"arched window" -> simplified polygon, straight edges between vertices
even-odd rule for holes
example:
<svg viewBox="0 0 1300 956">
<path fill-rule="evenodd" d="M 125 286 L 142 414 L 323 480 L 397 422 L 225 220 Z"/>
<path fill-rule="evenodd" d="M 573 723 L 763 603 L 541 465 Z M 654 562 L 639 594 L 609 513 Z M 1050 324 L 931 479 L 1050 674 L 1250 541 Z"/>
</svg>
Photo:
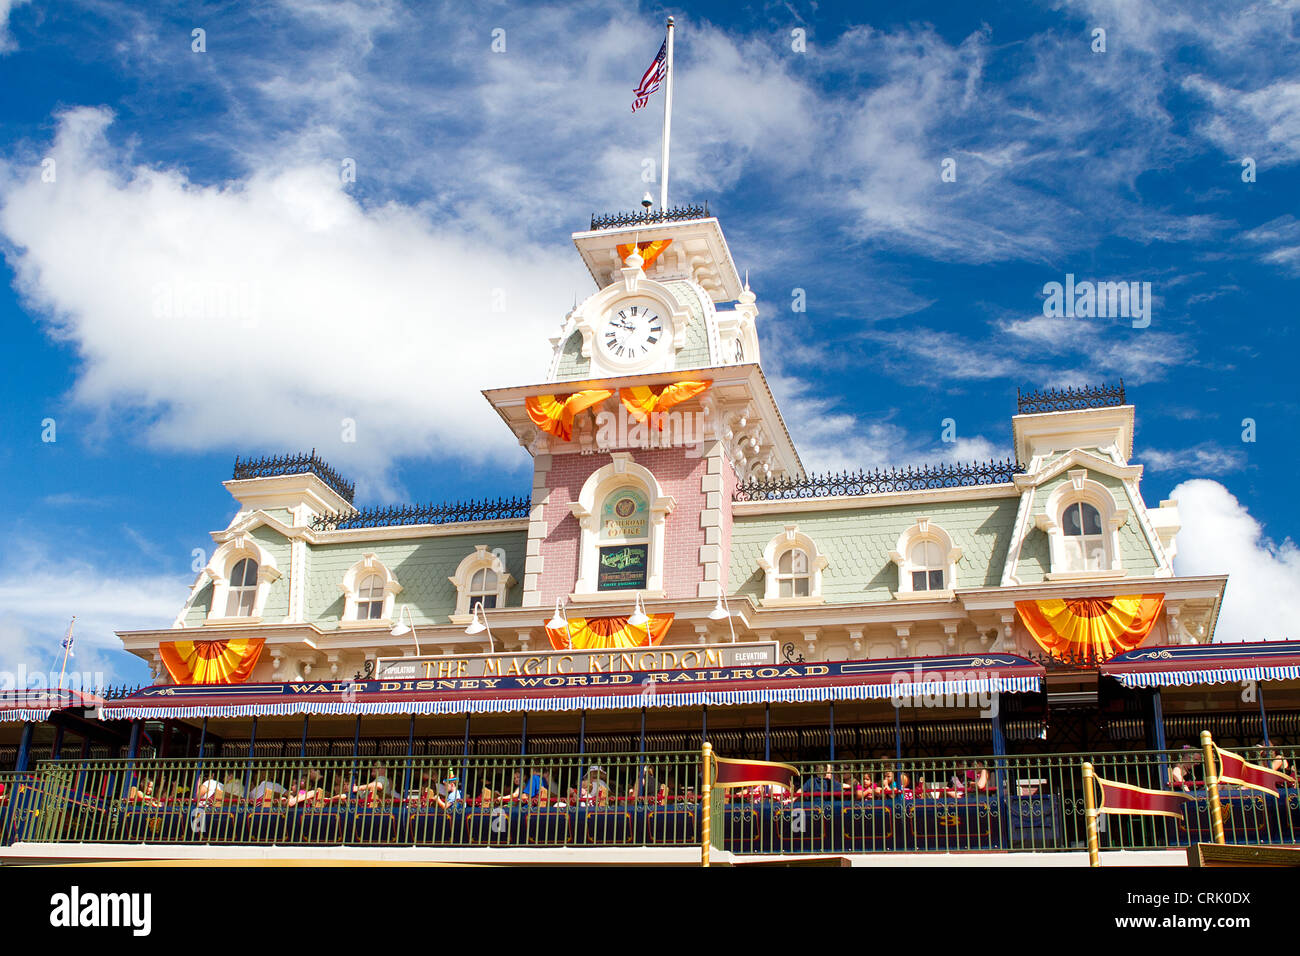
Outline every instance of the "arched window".
<svg viewBox="0 0 1300 956">
<path fill-rule="evenodd" d="M 231 533 L 217 548 L 202 573 L 213 585 L 207 616 L 204 621 L 205 625 L 222 626 L 229 623 L 249 624 L 260 622 L 272 586 L 281 576 L 273 553 L 244 532 Z"/>
<path fill-rule="evenodd" d="M 258 580 L 258 562 L 250 558 L 243 558 L 236 563 L 231 574 L 227 597 L 226 617 L 252 617 L 256 601 Z"/>
<path fill-rule="evenodd" d="M 916 542 L 912 547 L 909 558 L 912 591 L 930 591 L 943 590 L 945 586 L 945 563 L 938 541 L 931 539 Z"/>
<path fill-rule="evenodd" d="M 471 611 L 476 603 L 481 602 L 484 609 L 492 609 L 497 606 L 498 596 L 498 574 L 489 567 L 483 567 L 474 573 L 471 579 L 468 594 Z"/>
<path fill-rule="evenodd" d="M 394 618 L 394 598 L 403 589 L 387 566 L 373 553 L 364 553 L 362 558 L 349 568 L 339 586 L 344 598 L 344 607 L 338 624 L 342 628 L 368 628 L 381 627 Z"/>
<path fill-rule="evenodd" d="M 673 497 L 664 495 L 656 477 L 646 468 L 634 462 L 630 452 L 611 452 L 611 462 L 593 471 L 583 484 L 576 501 L 569 503 L 569 511 L 577 520 L 580 532 L 577 576 L 570 601 L 622 601 L 625 592 L 642 591 L 646 597 L 664 596 L 665 521 L 676 505 Z"/>
<path fill-rule="evenodd" d="M 385 594 L 385 580 L 380 574 L 371 574 L 363 580 L 358 590 L 357 599 L 357 610 L 356 619 L 361 620 L 380 619 L 384 617 Z"/>
<path fill-rule="evenodd" d="M 798 548 L 792 548 L 781 553 L 777 562 L 777 577 L 778 596 L 782 598 L 799 597 L 808 597 L 811 592 L 811 583 L 810 564 L 807 552 Z"/>
<path fill-rule="evenodd" d="M 1082 501 L 1069 504 L 1063 513 L 1061 522 L 1064 538 L 1063 545 L 1068 570 L 1106 570 L 1108 566 L 1100 513 L 1093 505 Z"/>
<path fill-rule="evenodd" d="M 815 542 L 794 525 L 787 525 L 784 531 L 768 542 L 758 563 L 765 576 L 763 605 L 778 606 L 821 603 L 824 599 L 822 592 L 822 572 L 828 565 L 827 556 L 819 552 Z"/>
<path fill-rule="evenodd" d="M 1073 469 L 1068 472 L 1069 481 L 1061 482 L 1049 496 L 1042 511 L 1034 516 L 1036 526 L 1048 534 L 1050 554 L 1049 580 L 1100 577 L 1120 577 L 1124 575 L 1119 550 L 1119 531 L 1127 522 L 1129 513 L 1108 487 L 1091 477 L 1086 469 Z"/>
<path fill-rule="evenodd" d="M 901 534 L 889 557 L 898 566 L 898 589 L 894 594 L 895 598 L 906 600 L 942 600 L 948 598 L 957 584 L 958 565 L 962 552 L 947 531 L 929 517 L 921 517 Z"/>
<path fill-rule="evenodd" d="M 597 575 L 597 591 L 646 589 L 649 570 L 649 546 L 650 524 L 647 496 L 641 488 L 631 484 L 616 488 L 605 495 L 600 509 L 599 552 Z"/>
<path fill-rule="evenodd" d="M 455 611 L 449 616 L 452 623 L 469 623 L 475 605 L 481 601 L 484 610 L 506 607 L 506 594 L 516 582 L 505 565 L 506 551 L 502 548 L 481 544 L 475 546 L 475 550 L 460 562 L 454 575 L 447 578 L 457 591 Z"/>
</svg>

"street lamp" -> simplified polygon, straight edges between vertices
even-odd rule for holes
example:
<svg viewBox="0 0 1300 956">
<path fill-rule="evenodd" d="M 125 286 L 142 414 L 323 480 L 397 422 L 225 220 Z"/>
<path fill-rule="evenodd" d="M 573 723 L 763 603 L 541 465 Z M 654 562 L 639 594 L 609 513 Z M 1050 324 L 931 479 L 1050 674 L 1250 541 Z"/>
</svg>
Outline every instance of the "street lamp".
<svg viewBox="0 0 1300 956">
<path fill-rule="evenodd" d="M 563 630 L 566 636 L 566 643 L 569 649 L 572 650 L 572 640 L 567 617 L 567 609 L 561 604 L 561 599 L 557 597 L 555 607 L 555 612 L 552 618 L 544 625 L 551 630 Z"/>
<path fill-rule="evenodd" d="M 494 639 L 486 618 L 485 611 L 481 600 L 474 602 L 472 620 L 465 630 L 466 635 L 477 635 L 486 631 L 489 638 L 490 652 L 495 653 Z"/>
<path fill-rule="evenodd" d="M 416 655 L 420 656 L 421 652 L 418 637 L 409 605 L 403 604 L 399 612 L 398 622 L 389 630 L 392 637 L 402 637 L 408 633 L 412 634 L 416 649 Z M 402 624 L 402 615 L 405 614 L 410 625 Z"/>
<path fill-rule="evenodd" d="M 720 592 L 715 607 L 708 615 L 708 618 L 712 620 L 720 620 L 724 618 L 728 620 L 732 643 L 736 642 L 736 638 L 732 616 L 724 595 Z"/>
<path fill-rule="evenodd" d="M 649 647 L 651 643 L 651 638 L 649 626 L 651 618 L 647 615 L 643 606 L 641 595 L 638 593 L 633 611 L 628 620 L 629 625 L 635 627 L 641 627 L 645 629 L 647 638 L 646 646 Z"/>
</svg>

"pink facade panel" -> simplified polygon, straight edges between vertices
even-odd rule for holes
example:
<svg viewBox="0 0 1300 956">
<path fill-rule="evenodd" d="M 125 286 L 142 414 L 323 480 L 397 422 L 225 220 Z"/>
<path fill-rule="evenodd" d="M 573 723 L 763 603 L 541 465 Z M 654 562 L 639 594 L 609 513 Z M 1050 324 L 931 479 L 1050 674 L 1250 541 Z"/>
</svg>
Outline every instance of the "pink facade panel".
<svg viewBox="0 0 1300 956">
<path fill-rule="evenodd" d="M 707 502 L 702 486 L 709 459 L 682 448 L 632 450 L 633 460 L 650 471 L 659 482 L 662 492 L 675 500 L 675 508 L 665 521 L 664 584 L 667 598 L 694 598 L 703 575 L 699 549 L 705 542 L 705 532 L 700 522 Z M 555 455 L 545 481 L 548 492 L 544 513 L 546 536 L 539 547 L 543 559 L 540 588 L 544 606 L 571 593 L 577 580 L 580 528 L 570 509 L 588 478 L 611 460 L 609 455 Z M 735 480 L 728 464 L 723 463 L 722 542 L 730 544 L 730 492 Z"/>
</svg>

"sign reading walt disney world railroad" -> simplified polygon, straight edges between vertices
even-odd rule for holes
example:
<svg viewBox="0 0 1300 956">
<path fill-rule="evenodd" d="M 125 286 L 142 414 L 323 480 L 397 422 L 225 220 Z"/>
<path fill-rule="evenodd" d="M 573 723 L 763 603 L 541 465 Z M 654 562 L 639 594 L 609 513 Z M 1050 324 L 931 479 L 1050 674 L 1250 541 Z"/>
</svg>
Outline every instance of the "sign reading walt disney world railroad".
<svg viewBox="0 0 1300 956">
<path fill-rule="evenodd" d="M 777 642 L 678 646 L 673 647 L 551 651 L 521 653 L 383 658 L 377 659 L 374 677 L 379 680 L 459 679 L 465 678 L 538 676 L 651 672 L 776 665 L 778 659 Z"/>
</svg>

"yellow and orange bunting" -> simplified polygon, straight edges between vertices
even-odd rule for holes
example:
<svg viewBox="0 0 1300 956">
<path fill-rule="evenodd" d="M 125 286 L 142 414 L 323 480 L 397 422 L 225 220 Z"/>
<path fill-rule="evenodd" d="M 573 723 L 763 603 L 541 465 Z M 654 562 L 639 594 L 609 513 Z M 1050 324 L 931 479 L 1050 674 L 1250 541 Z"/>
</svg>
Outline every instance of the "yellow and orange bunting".
<svg viewBox="0 0 1300 956">
<path fill-rule="evenodd" d="M 587 618 L 569 617 L 567 630 L 545 628 L 553 649 L 559 650 L 624 649 L 657 645 L 661 642 L 674 618 L 673 613 L 649 614 L 650 622 L 645 626 L 630 626 L 628 616 L 618 616 Z"/>
<path fill-rule="evenodd" d="M 708 390 L 712 385 L 711 379 L 702 381 L 684 381 L 658 387 L 650 386 L 623 387 L 619 390 L 620 398 L 623 404 L 634 419 L 640 422 L 650 421 L 653 426 L 662 430 L 664 421 L 661 413 Z"/>
<path fill-rule="evenodd" d="M 1048 599 L 1016 602 L 1016 609 L 1027 629 L 1039 647 L 1053 657 L 1103 661 L 1139 646 L 1151 631 L 1163 608 L 1164 594 L 1144 594 L 1097 598 Z"/>
<path fill-rule="evenodd" d="M 538 428 L 565 441 L 571 441 L 574 420 L 577 414 L 609 398 L 614 391 L 606 389 L 589 389 L 565 395 L 551 395 L 529 396 L 524 403 L 530 418 Z"/>
<path fill-rule="evenodd" d="M 634 244 L 620 244 L 616 248 L 620 262 L 624 261 L 636 249 L 643 260 L 643 269 L 648 268 L 671 243 L 672 239 L 660 239 L 638 246 Z"/>
<path fill-rule="evenodd" d="M 261 654 L 264 643 L 264 638 L 235 638 L 220 640 L 159 642 L 159 653 L 174 684 L 237 684 L 245 682 L 251 674 Z"/>
</svg>

